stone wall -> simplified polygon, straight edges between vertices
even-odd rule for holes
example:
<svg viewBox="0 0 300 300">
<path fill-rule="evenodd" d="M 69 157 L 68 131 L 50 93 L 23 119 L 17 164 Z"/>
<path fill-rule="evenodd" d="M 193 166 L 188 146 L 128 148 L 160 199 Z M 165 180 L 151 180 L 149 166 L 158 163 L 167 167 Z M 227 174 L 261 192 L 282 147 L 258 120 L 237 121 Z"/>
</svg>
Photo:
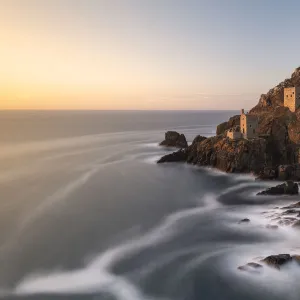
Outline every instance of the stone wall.
<svg viewBox="0 0 300 300">
<path fill-rule="evenodd" d="M 284 106 L 289 108 L 291 112 L 295 112 L 298 107 L 299 109 L 300 103 L 300 87 L 290 87 L 284 89 Z"/>
</svg>

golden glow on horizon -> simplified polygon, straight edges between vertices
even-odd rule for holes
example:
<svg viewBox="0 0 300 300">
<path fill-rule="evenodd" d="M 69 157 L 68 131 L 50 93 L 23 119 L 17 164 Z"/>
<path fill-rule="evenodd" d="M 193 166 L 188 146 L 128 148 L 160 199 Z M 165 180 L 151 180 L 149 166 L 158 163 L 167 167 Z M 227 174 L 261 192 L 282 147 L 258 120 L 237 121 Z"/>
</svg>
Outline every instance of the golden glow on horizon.
<svg viewBox="0 0 300 300">
<path fill-rule="evenodd" d="M 222 69 L 218 61 L 209 62 L 211 53 L 202 54 L 197 52 L 197 59 L 188 53 L 194 48 L 184 48 L 184 41 L 179 33 L 167 31 L 163 33 L 158 29 L 151 31 L 152 25 L 146 30 L 138 26 L 139 22 L 132 24 L 122 32 L 122 25 L 127 25 L 133 16 L 124 17 L 122 9 L 118 6 L 119 12 L 114 7 L 103 24 L 97 13 L 90 21 L 91 9 L 90 4 L 82 1 L 70 11 L 72 1 L 4 0 L 0 5 L 0 109 L 220 109 L 221 107 L 229 109 L 240 107 L 240 99 L 235 100 L 231 95 L 236 89 L 236 82 L 227 83 L 228 73 L 226 68 Z M 80 9 L 80 5 L 87 6 L 86 16 Z M 170 36 L 175 33 L 180 41 L 174 42 Z M 198 42 L 193 39 L 192 45 L 202 42 L 200 37 Z M 215 94 L 220 91 L 225 93 L 224 97 Z M 100 1 L 93 3 L 101 7 Z"/>
<path fill-rule="evenodd" d="M 99 49 L 89 49 L 89 44 L 81 45 L 75 40 L 65 40 L 54 34 L 43 34 L 35 28 L 24 28 L 8 26 L 0 26 L 0 38 L 7 42 L 0 47 L 0 109 L 124 109 L 143 108 L 143 104 L 134 101 L 148 94 L 164 88 L 161 83 L 168 81 L 159 77 L 153 68 L 122 49 L 111 49 L 104 46 Z"/>
</svg>

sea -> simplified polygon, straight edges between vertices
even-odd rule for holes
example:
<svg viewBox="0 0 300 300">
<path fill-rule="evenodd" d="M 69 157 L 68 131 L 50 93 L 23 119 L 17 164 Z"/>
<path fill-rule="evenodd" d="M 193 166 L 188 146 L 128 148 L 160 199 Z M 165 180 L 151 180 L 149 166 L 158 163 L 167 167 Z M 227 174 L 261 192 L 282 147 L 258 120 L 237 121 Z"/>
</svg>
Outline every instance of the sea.
<svg viewBox="0 0 300 300">
<path fill-rule="evenodd" d="M 300 300 L 300 268 L 294 264 L 280 271 L 271 268 L 258 275 L 237 270 L 239 266 L 269 255 L 283 253 L 300 254 L 300 233 L 296 230 L 285 226 L 274 231 L 265 227 L 271 220 L 264 216 L 265 211 L 271 212 L 274 207 L 295 202 L 300 197 L 258 197 L 255 193 L 275 183 L 256 181 L 252 174 L 228 174 L 209 168 L 203 168 L 182 163 L 156 164 L 160 157 L 175 150 L 158 146 L 167 130 L 175 130 L 186 135 L 189 144 L 197 134 L 209 137 L 215 135 L 216 125 L 239 113 L 235 111 L 1 111 L 0 119 L 0 299 L 41 299 L 46 300 L 71 299 L 78 300 L 254 300 Z M 250 218 L 249 223 L 238 223 L 243 218 Z"/>
</svg>

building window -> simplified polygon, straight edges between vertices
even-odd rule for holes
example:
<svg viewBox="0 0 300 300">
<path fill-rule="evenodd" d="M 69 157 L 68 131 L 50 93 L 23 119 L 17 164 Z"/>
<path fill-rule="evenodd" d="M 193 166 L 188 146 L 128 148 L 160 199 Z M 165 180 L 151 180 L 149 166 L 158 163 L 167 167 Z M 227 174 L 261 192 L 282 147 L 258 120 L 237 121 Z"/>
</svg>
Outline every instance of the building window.
<svg viewBox="0 0 300 300">
<path fill-rule="evenodd" d="M 253 134 L 255 134 L 255 129 L 253 129 Z"/>
<path fill-rule="evenodd" d="M 252 127 L 251 123 L 250 125 L 250 129 Z"/>
</svg>

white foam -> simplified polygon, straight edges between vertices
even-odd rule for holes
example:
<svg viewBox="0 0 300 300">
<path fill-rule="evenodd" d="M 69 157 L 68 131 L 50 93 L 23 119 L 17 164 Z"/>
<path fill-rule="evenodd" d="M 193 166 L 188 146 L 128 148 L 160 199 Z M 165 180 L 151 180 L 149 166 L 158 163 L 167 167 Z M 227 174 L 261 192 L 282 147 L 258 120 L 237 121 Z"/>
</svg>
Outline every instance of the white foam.
<svg viewBox="0 0 300 300">
<path fill-rule="evenodd" d="M 14 293 L 19 294 L 54 293 L 58 294 L 63 293 L 85 293 L 99 291 L 103 291 L 111 293 L 119 299 L 131 300 L 138 299 L 147 299 L 147 297 L 132 283 L 123 277 L 111 274 L 111 267 L 120 260 L 123 259 L 140 250 L 154 246 L 160 243 L 165 243 L 178 232 L 177 224 L 190 217 L 204 213 L 208 210 L 215 207 L 216 202 L 212 201 L 213 195 L 207 195 L 203 201 L 208 204 L 206 207 L 197 207 L 176 212 L 166 217 L 160 225 L 151 230 L 145 235 L 129 241 L 116 247 L 109 249 L 88 263 L 84 268 L 71 271 L 57 271 L 44 274 L 34 274 L 26 276 L 16 287 Z"/>
</svg>

